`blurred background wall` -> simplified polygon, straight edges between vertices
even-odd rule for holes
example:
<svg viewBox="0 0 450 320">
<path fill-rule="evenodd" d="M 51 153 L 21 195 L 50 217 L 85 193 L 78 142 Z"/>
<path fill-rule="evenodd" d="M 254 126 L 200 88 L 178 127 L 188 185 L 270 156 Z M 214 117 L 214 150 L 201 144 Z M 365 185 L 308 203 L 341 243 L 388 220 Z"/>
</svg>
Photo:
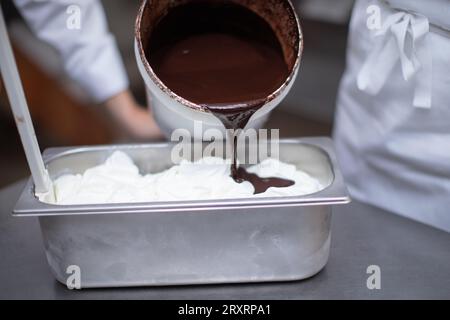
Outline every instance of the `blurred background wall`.
<svg viewBox="0 0 450 320">
<path fill-rule="evenodd" d="M 91 104 L 80 89 L 64 75 L 59 58 L 55 51 L 35 38 L 16 11 L 11 0 L 3 0 L 1 4 L 7 16 L 9 30 L 40 145 L 42 149 L 53 146 L 85 145 L 132 142 L 134 141 L 117 130 L 101 107 Z M 353 0 L 296 0 L 295 4 L 301 19 L 305 41 L 305 52 L 298 79 L 291 93 L 283 103 L 273 114 L 266 127 L 279 128 L 283 137 L 330 135 L 332 128 L 336 96 L 340 79 L 345 67 L 346 36 Z M 144 85 L 137 70 L 133 48 L 133 32 L 134 22 L 140 2 L 139 0 L 103 0 L 111 29 L 117 39 L 129 75 L 132 91 L 143 105 L 145 99 Z M 3 86 L 0 84 L 0 187 L 29 175 L 28 169 Z"/>
</svg>

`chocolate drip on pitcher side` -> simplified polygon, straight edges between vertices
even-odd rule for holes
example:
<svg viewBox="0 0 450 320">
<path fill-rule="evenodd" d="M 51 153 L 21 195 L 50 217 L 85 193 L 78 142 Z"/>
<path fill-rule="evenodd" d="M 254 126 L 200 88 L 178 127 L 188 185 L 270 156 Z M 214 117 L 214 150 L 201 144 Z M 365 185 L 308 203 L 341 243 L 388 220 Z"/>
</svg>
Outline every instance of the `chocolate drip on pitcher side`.
<svg viewBox="0 0 450 320">
<path fill-rule="evenodd" d="M 231 141 L 233 149 L 232 176 L 239 183 L 247 181 L 253 184 L 256 193 L 262 193 L 271 187 L 287 187 L 293 185 L 293 181 L 276 178 L 265 179 L 249 173 L 243 168 L 237 167 L 237 145 L 239 132 L 244 129 L 253 115 L 265 105 L 268 97 L 282 85 L 290 74 L 279 42 L 273 30 L 267 22 L 249 9 L 231 2 L 195 1 L 171 9 L 161 20 L 152 32 L 148 55 L 149 63 L 163 83 L 178 95 L 207 109 L 219 119 L 228 130 L 235 130 Z"/>
</svg>

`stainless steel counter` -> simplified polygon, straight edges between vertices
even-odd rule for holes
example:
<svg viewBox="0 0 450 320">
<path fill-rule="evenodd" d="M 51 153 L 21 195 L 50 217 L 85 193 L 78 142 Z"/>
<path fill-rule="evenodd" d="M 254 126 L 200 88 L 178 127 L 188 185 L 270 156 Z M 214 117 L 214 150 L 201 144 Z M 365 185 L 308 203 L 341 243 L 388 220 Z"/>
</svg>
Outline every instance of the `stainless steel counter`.
<svg viewBox="0 0 450 320">
<path fill-rule="evenodd" d="M 333 234 L 331 254 L 329 262 L 325 269 L 315 277 L 306 281 L 285 283 L 237 285 L 120 289 L 70 291 L 54 279 L 47 265 L 38 224 L 36 218 L 13 218 L 10 213 L 24 185 L 22 181 L 0 191 L 0 299 L 193 299 L 381 299 L 439 298 L 450 299 L 450 234 L 445 233 L 381 210 L 358 203 L 336 208 L 333 218 Z M 371 264 L 381 267 L 381 290 L 368 290 L 366 283 L 368 276 L 366 270 Z"/>
</svg>

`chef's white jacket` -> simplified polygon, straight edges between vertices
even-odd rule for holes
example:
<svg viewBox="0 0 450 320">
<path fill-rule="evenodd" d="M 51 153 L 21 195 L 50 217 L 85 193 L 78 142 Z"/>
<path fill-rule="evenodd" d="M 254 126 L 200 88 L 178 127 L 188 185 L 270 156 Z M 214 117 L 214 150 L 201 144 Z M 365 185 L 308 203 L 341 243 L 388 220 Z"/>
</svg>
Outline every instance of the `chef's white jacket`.
<svg viewBox="0 0 450 320">
<path fill-rule="evenodd" d="M 335 130 L 335 137 L 339 159 L 351 193 L 354 198 L 431 225 L 450 232 L 450 11 L 450 0 L 358 0 L 355 6 L 350 28 L 347 67 L 340 88 Z M 381 14 L 378 27 L 376 16 Z"/>
<path fill-rule="evenodd" d="M 13 0 L 30 27 L 39 38 L 57 49 L 62 57 L 65 70 L 70 77 L 78 83 L 95 102 L 102 102 L 128 88 L 128 81 L 124 66 L 113 35 L 109 32 L 105 15 L 100 1 L 94 0 Z M 79 29 L 76 22 L 80 22 Z"/>
</svg>

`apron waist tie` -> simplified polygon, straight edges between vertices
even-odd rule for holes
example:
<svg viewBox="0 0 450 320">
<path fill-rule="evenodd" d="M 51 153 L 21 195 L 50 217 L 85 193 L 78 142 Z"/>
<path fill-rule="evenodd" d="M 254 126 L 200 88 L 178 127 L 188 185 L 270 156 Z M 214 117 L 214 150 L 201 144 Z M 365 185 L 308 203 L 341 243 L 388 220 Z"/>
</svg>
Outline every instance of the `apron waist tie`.
<svg viewBox="0 0 450 320">
<path fill-rule="evenodd" d="M 401 61 L 402 74 L 405 81 L 409 81 L 415 78 L 415 85 L 413 105 L 419 108 L 431 108 L 432 98 L 432 58 L 429 45 L 428 35 L 430 30 L 430 25 L 428 19 L 421 15 L 404 12 L 398 12 L 388 16 L 380 30 L 375 33 L 375 37 L 383 37 L 375 46 L 365 62 L 357 78 L 357 85 L 360 90 L 372 95 L 377 95 L 384 86 L 393 69 L 399 60 Z"/>
</svg>

